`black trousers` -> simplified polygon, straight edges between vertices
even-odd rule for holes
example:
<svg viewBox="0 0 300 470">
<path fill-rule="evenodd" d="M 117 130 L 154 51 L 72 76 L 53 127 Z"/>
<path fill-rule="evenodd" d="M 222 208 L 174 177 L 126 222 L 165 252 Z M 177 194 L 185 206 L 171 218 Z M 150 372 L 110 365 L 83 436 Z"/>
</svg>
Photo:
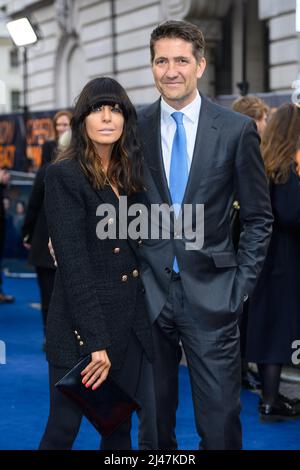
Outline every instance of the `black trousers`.
<svg viewBox="0 0 300 470">
<path fill-rule="evenodd" d="M 170 450 L 178 448 L 175 434 L 176 416 L 176 411 L 178 403 L 178 344 L 180 339 L 186 355 L 191 384 L 195 418 L 197 431 L 201 439 L 200 447 L 209 450 L 241 449 L 242 445 L 241 430 L 241 425 L 239 417 L 240 409 L 240 350 L 238 320 L 238 316 L 230 314 L 222 316 L 212 314 L 207 318 L 198 309 L 191 305 L 185 295 L 180 280 L 173 280 L 166 305 L 154 324 L 153 329 L 155 354 L 154 367 L 154 378 L 156 393 L 156 400 L 158 431 L 158 443 L 159 449 Z"/>
<path fill-rule="evenodd" d="M 131 395 L 135 396 L 142 408 L 139 412 L 139 449 L 144 450 L 153 450 L 157 449 L 157 439 L 155 399 L 153 381 L 152 365 L 148 361 L 136 336 L 132 334 L 128 347 L 124 364 L 120 370 L 110 372 L 116 379 Z M 83 416 L 79 408 L 70 400 L 55 388 L 55 383 L 67 373 L 68 369 L 56 367 L 50 364 L 49 369 L 50 397 L 50 409 L 49 416 L 45 431 L 39 446 L 39 450 L 70 450 L 78 434 L 81 422 Z M 100 447 L 101 450 L 129 450 L 132 448 L 131 437 L 131 418 L 126 421 L 110 436 L 101 440 Z"/>
<path fill-rule="evenodd" d="M 55 269 L 47 268 L 36 266 L 36 270 L 41 300 L 41 306 L 43 322 L 44 330 L 45 331 L 49 306 L 52 294 L 54 285 L 55 274 L 56 270 Z"/>
</svg>

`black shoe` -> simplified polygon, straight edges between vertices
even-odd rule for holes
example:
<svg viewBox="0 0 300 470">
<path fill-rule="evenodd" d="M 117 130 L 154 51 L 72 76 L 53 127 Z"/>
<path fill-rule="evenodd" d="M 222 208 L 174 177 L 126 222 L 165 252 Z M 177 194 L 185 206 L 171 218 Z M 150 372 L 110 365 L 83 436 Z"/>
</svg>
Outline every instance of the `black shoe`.
<svg viewBox="0 0 300 470">
<path fill-rule="evenodd" d="M 293 398 L 287 397 L 279 393 L 278 396 L 279 400 L 282 401 L 286 402 L 292 405 L 293 406 L 300 406 L 300 399 L 296 398 Z"/>
<path fill-rule="evenodd" d="M 277 418 L 291 418 L 300 417 L 300 406 L 292 405 L 289 401 L 279 400 L 273 405 L 267 404 L 260 400 L 258 408 L 262 419 L 272 420 Z"/>
</svg>

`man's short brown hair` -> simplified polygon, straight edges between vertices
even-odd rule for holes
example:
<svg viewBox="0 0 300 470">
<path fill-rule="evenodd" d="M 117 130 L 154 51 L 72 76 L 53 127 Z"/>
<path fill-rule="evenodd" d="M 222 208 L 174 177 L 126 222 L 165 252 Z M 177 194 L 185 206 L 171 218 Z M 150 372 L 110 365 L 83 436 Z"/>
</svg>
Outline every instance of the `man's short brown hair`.
<svg viewBox="0 0 300 470">
<path fill-rule="evenodd" d="M 205 42 L 203 34 L 199 28 L 195 25 L 185 21 L 181 21 L 174 20 L 170 21 L 167 21 L 161 24 L 154 29 L 151 34 L 150 44 L 151 62 L 152 63 L 154 59 L 155 55 L 155 49 L 154 51 L 155 44 L 158 40 L 166 38 L 178 38 L 182 39 L 187 42 L 191 43 L 193 48 L 193 54 L 197 62 L 204 56 L 205 50 Z"/>
<path fill-rule="evenodd" d="M 255 120 L 260 121 L 264 116 L 264 115 L 269 113 L 269 108 L 267 104 L 263 100 L 258 97 L 248 95 L 250 96 L 245 96 L 238 99 L 233 102 L 232 109 L 237 112 L 245 115 Z"/>
</svg>

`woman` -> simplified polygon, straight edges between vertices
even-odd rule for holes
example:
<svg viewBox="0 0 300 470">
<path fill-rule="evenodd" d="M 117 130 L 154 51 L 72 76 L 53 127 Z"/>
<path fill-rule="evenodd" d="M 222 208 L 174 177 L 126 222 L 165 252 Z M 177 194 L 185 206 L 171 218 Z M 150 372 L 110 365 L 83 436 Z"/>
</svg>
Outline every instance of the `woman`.
<svg viewBox="0 0 300 470">
<path fill-rule="evenodd" d="M 78 432 L 82 416 L 77 407 L 55 389 L 54 384 L 83 356 L 91 354 L 91 361 L 82 374 L 82 384 L 96 390 L 110 374 L 130 393 L 142 404 L 140 449 L 156 449 L 155 425 L 150 422 L 155 414 L 151 380 L 152 339 L 145 307 L 143 290 L 135 257 L 127 239 L 99 239 L 95 231 L 100 219 L 96 214 L 98 206 L 108 203 L 116 212 L 116 216 L 108 219 L 108 227 L 118 226 L 118 207 L 120 195 L 133 195 L 143 189 L 141 178 L 141 157 L 136 138 L 136 116 L 134 108 L 123 88 L 111 78 L 98 78 L 89 82 L 82 91 L 77 101 L 71 125 L 72 133 L 70 145 L 48 169 L 46 179 L 46 207 L 49 230 L 58 266 L 53 294 L 48 317 L 46 351 L 49 364 L 50 388 L 50 413 L 46 430 L 39 449 L 70 449 Z M 102 440 L 101 449 L 131 449 L 130 433 L 131 420 L 127 420 L 110 438 Z"/>
<path fill-rule="evenodd" d="M 35 268 L 37 276 L 41 300 L 41 305 L 44 333 L 46 325 L 49 306 L 54 284 L 55 272 L 55 268 L 48 249 L 48 241 L 49 237 L 44 206 L 44 181 L 47 168 L 50 163 L 54 158 L 60 146 L 60 141 L 70 128 L 70 123 L 72 115 L 68 110 L 63 110 L 56 113 L 53 119 L 54 132 L 55 138 L 44 143 L 42 150 L 42 162 L 36 176 L 29 200 L 25 218 L 22 230 L 22 237 L 24 246 L 29 252 L 29 261 Z"/>
<path fill-rule="evenodd" d="M 7 224 L 6 215 L 6 210 L 5 205 L 9 204 L 9 198 L 4 198 L 3 193 L 5 187 L 9 182 L 10 178 L 10 174 L 5 170 L 0 168 L 0 303 L 10 303 L 14 302 L 14 296 L 8 295 L 3 292 L 2 285 L 3 281 L 2 276 L 3 276 L 2 271 L 2 258 L 4 250 L 5 240 L 6 239 L 8 240 L 9 227 L 7 225 L 13 226 L 11 219 L 11 224 Z"/>
<path fill-rule="evenodd" d="M 299 401 L 289 399 L 279 394 L 280 377 L 282 365 L 290 364 L 293 352 L 292 343 L 300 337 L 300 242 L 300 171 L 296 161 L 297 144 L 300 133 L 300 109 L 294 104 L 285 104 L 279 108 L 268 124 L 262 139 L 262 153 L 268 178 L 270 182 L 271 198 L 274 216 L 274 223 L 273 232 L 264 268 L 260 276 L 253 296 L 250 301 L 247 354 L 249 362 L 257 362 L 262 382 L 262 399 L 259 405 L 259 411 L 262 417 L 266 418 L 280 416 L 286 417 L 300 415 Z"/>
<path fill-rule="evenodd" d="M 260 98 L 256 96 L 246 95 L 248 96 L 243 96 L 234 101 L 232 107 L 233 110 L 244 115 L 248 116 L 254 120 L 257 126 L 257 130 L 260 136 L 262 136 L 267 124 L 268 120 L 268 116 L 270 111 L 268 105 Z"/>
<path fill-rule="evenodd" d="M 42 149 L 41 166 L 52 161 L 58 149 L 59 140 L 62 135 L 70 129 L 70 122 L 72 117 L 72 113 L 67 110 L 61 110 L 56 113 L 53 118 L 53 126 L 54 140 L 48 140 L 43 144 Z"/>
</svg>

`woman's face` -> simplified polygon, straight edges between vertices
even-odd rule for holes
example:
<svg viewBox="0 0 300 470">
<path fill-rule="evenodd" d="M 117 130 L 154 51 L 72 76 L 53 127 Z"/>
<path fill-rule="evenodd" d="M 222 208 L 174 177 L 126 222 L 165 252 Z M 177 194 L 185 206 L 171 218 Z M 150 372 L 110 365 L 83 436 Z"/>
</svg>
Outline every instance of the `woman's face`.
<svg viewBox="0 0 300 470">
<path fill-rule="evenodd" d="M 113 144 L 117 142 L 122 135 L 124 127 L 124 117 L 121 108 L 116 104 L 114 105 L 101 105 L 95 108 L 85 119 L 86 131 L 88 136 L 100 153 L 105 146 L 107 150 L 112 148 Z"/>
<path fill-rule="evenodd" d="M 16 212 L 18 215 L 23 214 L 24 214 L 24 207 L 22 203 L 18 202 L 16 205 Z"/>
<path fill-rule="evenodd" d="M 265 112 L 260 120 L 256 120 L 257 130 L 261 137 L 267 125 L 268 121 L 268 116 Z"/>
<path fill-rule="evenodd" d="M 59 137 L 70 128 L 70 121 L 68 116 L 66 115 L 62 115 L 56 120 L 56 124 L 55 126 L 58 137 Z"/>
</svg>

